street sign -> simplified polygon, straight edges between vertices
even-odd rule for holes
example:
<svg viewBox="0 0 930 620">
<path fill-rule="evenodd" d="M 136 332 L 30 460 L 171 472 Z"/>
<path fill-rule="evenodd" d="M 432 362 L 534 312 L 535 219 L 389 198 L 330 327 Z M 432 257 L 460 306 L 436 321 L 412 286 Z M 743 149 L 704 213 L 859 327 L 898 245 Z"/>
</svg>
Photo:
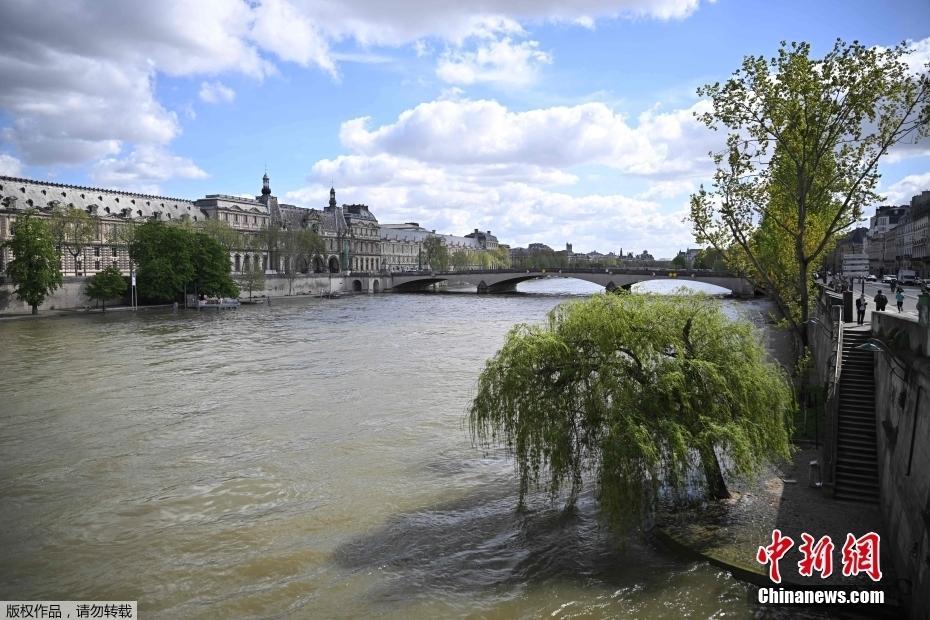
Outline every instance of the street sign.
<svg viewBox="0 0 930 620">
<path fill-rule="evenodd" d="M 134 288 L 136 285 L 136 278 L 135 274 L 132 274 L 131 277 L 131 284 Z"/>
</svg>

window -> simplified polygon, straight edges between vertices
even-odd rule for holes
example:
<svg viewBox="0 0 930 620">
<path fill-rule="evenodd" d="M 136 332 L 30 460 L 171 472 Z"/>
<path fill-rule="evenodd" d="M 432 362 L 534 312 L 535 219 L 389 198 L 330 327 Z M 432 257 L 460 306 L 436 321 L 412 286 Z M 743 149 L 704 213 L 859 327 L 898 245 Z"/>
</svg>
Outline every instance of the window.
<svg viewBox="0 0 930 620">
<path fill-rule="evenodd" d="M 111 250 L 113 258 L 118 256 L 118 251 L 116 247 L 114 247 Z"/>
<path fill-rule="evenodd" d="M 117 260 L 113 260 L 112 262 L 112 266 L 118 268 L 118 262 Z"/>
<path fill-rule="evenodd" d="M 99 257 L 101 253 L 100 252 L 100 247 L 98 246 L 94 248 L 94 255 L 95 257 Z"/>
<path fill-rule="evenodd" d="M 98 260 L 99 261 L 95 261 L 95 270 L 98 271 L 100 270 L 100 261 Z"/>
<path fill-rule="evenodd" d="M 227 221 L 228 223 L 229 219 L 228 214 L 224 213 L 223 215 L 224 221 Z"/>
<path fill-rule="evenodd" d="M 239 221 L 239 219 L 238 214 L 234 214 L 234 223 L 238 223 Z"/>
</svg>

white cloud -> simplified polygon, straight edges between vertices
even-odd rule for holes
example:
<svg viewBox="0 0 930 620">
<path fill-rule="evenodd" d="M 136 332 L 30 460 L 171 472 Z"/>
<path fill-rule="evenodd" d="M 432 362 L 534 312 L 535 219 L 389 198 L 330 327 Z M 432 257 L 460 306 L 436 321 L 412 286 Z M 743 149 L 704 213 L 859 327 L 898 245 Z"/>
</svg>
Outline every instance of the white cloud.
<svg viewBox="0 0 930 620">
<path fill-rule="evenodd" d="M 338 76 L 335 64 L 330 54 L 329 45 L 317 28 L 311 12 L 302 12 L 286 0 L 264 0 L 254 8 L 255 23 L 248 37 L 262 48 L 273 53 L 283 60 L 294 62 L 303 66 L 316 65 L 334 77 Z"/>
<path fill-rule="evenodd" d="M 886 195 L 888 204 L 897 205 L 908 204 L 913 196 L 917 195 L 924 191 L 930 190 L 930 172 L 927 173 L 908 175 L 884 189 L 882 193 Z"/>
<path fill-rule="evenodd" d="M 199 98 L 206 103 L 211 103 L 232 102 L 235 98 L 235 91 L 231 88 L 218 81 L 212 82 L 202 82 L 199 92 Z"/>
<path fill-rule="evenodd" d="M 159 193 L 157 183 L 174 178 L 204 178 L 209 176 L 188 158 L 175 155 L 159 147 L 140 146 L 123 158 L 106 158 L 94 165 L 91 175 L 94 182 L 104 186 L 156 194 Z"/>
<path fill-rule="evenodd" d="M 566 242 L 573 242 L 575 251 L 640 251 L 648 249 L 655 254 L 671 255 L 694 241 L 690 227 L 683 222 L 683 212 L 665 213 L 658 203 L 636 199 L 618 194 L 576 196 L 548 190 L 525 183 L 509 181 L 498 184 L 471 182 L 466 178 L 445 175 L 445 184 L 423 183 L 384 184 L 375 186 L 343 184 L 337 181 L 337 197 L 340 203 L 364 203 L 376 206 L 377 215 L 382 224 L 416 221 L 427 228 L 449 233 L 464 234 L 475 228 L 492 231 L 502 242 L 522 246 L 532 242 L 541 242 L 560 247 Z M 328 198 L 328 183 L 317 183 L 285 195 L 287 199 L 303 206 L 320 208 Z"/>
<path fill-rule="evenodd" d="M 22 166 L 20 161 L 14 157 L 4 153 L 0 153 L 0 175 L 4 176 L 17 177 L 21 176 L 22 172 Z"/>
<path fill-rule="evenodd" d="M 502 241 L 519 245 L 537 241 L 558 245 L 571 241 L 576 249 L 609 251 L 650 249 L 654 254 L 671 255 L 694 241 L 690 228 L 683 220 L 687 194 L 706 165 L 706 131 L 692 130 L 693 110 L 704 104 L 666 113 L 655 109 L 639 116 L 635 127 L 601 103 L 513 112 L 495 101 L 454 100 L 428 102 L 400 114 L 395 122 L 369 129 L 369 119 L 354 119 L 343 124 L 340 138 L 350 153 L 316 162 L 309 173 L 310 186 L 286 195 L 300 205 L 318 207 L 325 203 L 331 178 L 335 182 L 340 202 L 365 202 L 375 206 L 381 222 L 417 221 L 431 229 L 463 233 L 475 228 L 492 229 Z M 624 174 L 644 177 L 653 184 L 635 198 L 620 192 L 566 192 L 580 181 L 573 167 L 592 164 L 613 167 L 620 179 Z"/>
<path fill-rule="evenodd" d="M 697 188 L 696 183 L 690 179 L 678 179 L 674 180 L 652 182 L 648 189 L 636 196 L 644 200 L 667 199 L 673 198 L 694 192 Z"/>
<path fill-rule="evenodd" d="M 539 44 L 535 41 L 524 41 L 514 42 L 508 37 L 478 45 L 474 50 L 447 50 L 440 60 L 437 67 L 437 77 L 448 83 L 468 85 L 480 82 L 488 82 L 512 86 L 526 86 L 535 80 L 540 66 L 551 63 L 552 59 L 551 55 L 539 49 Z"/>
<path fill-rule="evenodd" d="M 625 118 L 603 103 L 594 102 L 568 107 L 559 107 L 513 112 L 496 101 L 457 99 L 427 102 L 401 113 L 395 122 L 371 130 L 366 116 L 342 123 L 340 138 L 344 146 L 357 154 L 371 155 L 385 153 L 433 163 L 454 164 L 529 164 L 551 168 L 593 163 L 605 165 L 630 174 L 679 176 L 710 170 L 708 151 L 719 146 L 720 136 L 710 132 L 694 118 L 693 113 L 703 111 L 709 103 L 699 102 L 689 108 L 665 113 L 654 110 L 641 114 L 635 127 L 628 124 Z"/>
</svg>

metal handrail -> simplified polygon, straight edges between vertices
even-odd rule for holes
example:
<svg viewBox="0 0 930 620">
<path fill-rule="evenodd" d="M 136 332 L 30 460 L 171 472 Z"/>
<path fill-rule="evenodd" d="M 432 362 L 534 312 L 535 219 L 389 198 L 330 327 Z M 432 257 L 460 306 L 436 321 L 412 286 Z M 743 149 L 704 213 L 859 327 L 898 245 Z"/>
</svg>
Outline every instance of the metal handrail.
<svg viewBox="0 0 930 620">
<path fill-rule="evenodd" d="M 836 446 L 838 433 L 839 387 L 842 370 L 842 353 L 844 329 L 841 314 L 842 310 L 838 305 L 830 308 L 832 322 L 836 331 L 835 344 L 832 348 L 833 362 L 833 372 L 828 376 L 827 395 L 825 414 L 827 418 L 825 425 L 827 431 L 824 440 L 823 458 L 824 462 L 823 473 L 823 488 L 832 495 L 835 482 L 836 454 Z"/>
</svg>

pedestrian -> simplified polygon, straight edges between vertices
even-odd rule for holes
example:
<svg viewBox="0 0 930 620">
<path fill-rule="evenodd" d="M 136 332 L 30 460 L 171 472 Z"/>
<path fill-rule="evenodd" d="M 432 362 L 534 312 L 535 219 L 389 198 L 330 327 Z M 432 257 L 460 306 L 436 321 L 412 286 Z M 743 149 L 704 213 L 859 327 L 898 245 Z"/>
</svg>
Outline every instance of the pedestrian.
<svg viewBox="0 0 930 620">
<path fill-rule="evenodd" d="M 860 297 L 856 299 L 857 317 L 857 321 L 858 325 L 863 325 L 867 305 L 867 301 L 864 294 L 860 294 Z"/>
<path fill-rule="evenodd" d="M 904 294 L 899 286 L 895 296 L 897 305 L 898 313 L 903 312 Z"/>
<path fill-rule="evenodd" d="M 883 293 L 881 289 L 879 289 L 874 299 L 876 306 L 876 311 L 884 311 L 888 300 L 887 298 Z"/>
</svg>

